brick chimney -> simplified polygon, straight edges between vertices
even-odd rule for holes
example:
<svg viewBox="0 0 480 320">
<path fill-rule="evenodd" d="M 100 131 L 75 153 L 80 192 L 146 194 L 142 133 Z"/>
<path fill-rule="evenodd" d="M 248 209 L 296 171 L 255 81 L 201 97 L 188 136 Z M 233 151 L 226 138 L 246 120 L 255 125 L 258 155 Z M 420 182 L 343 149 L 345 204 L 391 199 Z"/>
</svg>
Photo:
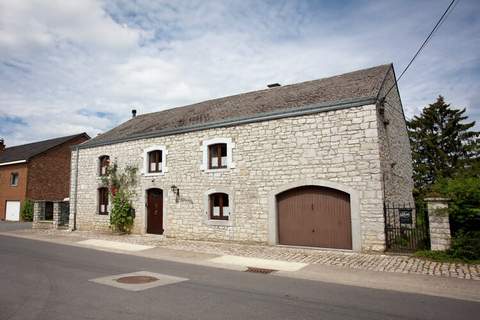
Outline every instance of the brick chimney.
<svg viewBox="0 0 480 320">
<path fill-rule="evenodd" d="M 4 139 L 2 138 L 0 138 L 0 153 L 4 151 L 5 149 Z"/>
</svg>

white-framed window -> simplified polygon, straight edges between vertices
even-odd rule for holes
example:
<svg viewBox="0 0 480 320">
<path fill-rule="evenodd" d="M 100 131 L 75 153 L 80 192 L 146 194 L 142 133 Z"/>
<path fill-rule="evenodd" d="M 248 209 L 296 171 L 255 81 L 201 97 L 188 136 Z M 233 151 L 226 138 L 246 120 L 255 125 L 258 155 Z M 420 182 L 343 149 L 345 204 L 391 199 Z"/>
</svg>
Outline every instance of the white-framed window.
<svg viewBox="0 0 480 320">
<path fill-rule="evenodd" d="M 19 175 L 18 172 L 12 172 L 10 176 L 10 186 L 18 186 L 19 179 Z"/>
<path fill-rule="evenodd" d="M 218 187 L 220 188 L 211 189 L 207 191 L 204 195 L 204 207 L 205 212 L 204 219 L 205 223 L 209 225 L 216 225 L 231 226 L 233 225 L 234 205 L 234 198 L 232 190 L 226 188 Z"/>
<path fill-rule="evenodd" d="M 109 192 L 107 187 L 101 187 L 97 189 L 98 206 L 97 213 L 100 215 L 108 215 L 109 196 Z"/>
<path fill-rule="evenodd" d="M 101 176 L 106 176 L 108 173 L 108 168 L 110 164 L 110 157 L 107 155 L 103 155 L 98 158 L 98 175 Z"/>
<path fill-rule="evenodd" d="M 204 140 L 202 143 L 202 152 L 203 156 L 202 161 L 201 170 L 208 172 L 212 171 L 216 171 L 230 169 L 234 168 L 236 166 L 233 162 L 233 149 L 235 145 L 230 138 L 213 138 L 215 139 Z"/>
<path fill-rule="evenodd" d="M 166 173 L 168 169 L 166 165 L 167 157 L 166 157 L 168 153 L 165 146 L 153 146 L 143 150 L 143 170 L 142 172 L 144 176 L 151 176 L 162 175 Z"/>
<path fill-rule="evenodd" d="M 229 197 L 227 193 L 216 192 L 218 193 L 213 193 L 209 195 L 209 219 L 218 220 L 228 220 L 230 215 L 229 202 Z"/>
</svg>

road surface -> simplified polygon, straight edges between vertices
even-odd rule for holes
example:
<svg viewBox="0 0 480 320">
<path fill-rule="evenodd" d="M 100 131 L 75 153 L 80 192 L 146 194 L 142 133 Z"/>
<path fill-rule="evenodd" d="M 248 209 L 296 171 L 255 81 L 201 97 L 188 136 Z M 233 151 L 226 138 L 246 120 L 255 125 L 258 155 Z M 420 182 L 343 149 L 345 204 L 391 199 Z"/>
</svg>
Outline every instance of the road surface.
<svg viewBox="0 0 480 320">
<path fill-rule="evenodd" d="M 480 313 L 480 303 L 430 296 L 356 287 L 267 275 L 205 267 L 114 253 L 0 235 L 0 319 L 165 319 L 436 319 L 475 319 Z M 135 292 L 88 281 L 95 278 L 143 270 L 187 279 L 186 281 Z"/>
</svg>

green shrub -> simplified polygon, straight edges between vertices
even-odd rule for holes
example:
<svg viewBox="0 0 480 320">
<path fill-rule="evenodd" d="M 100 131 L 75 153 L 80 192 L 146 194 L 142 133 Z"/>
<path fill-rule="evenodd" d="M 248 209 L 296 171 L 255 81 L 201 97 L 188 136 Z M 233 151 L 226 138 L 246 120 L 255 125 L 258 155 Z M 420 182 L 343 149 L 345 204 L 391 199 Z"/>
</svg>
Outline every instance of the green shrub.
<svg viewBox="0 0 480 320">
<path fill-rule="evenodd" d="M 476 263 L 480 263 L 480 232 L 476 231 L 477 232 L 470 232 L 458 234 L 452 241 L 451 248 L 445 251 L 431 251 L 427 250 L 423 251 L 419 251 L 415 253 L 416 256 L 425 258 L 437 261 L 448 262 L 459 262 Z"/>
<path fill-rule="evenodd" d="M 480 178 L 476 177 L 470 177 L 460 176 L 452 179 L 442 179 L 434 186 L 434 190 L 440 194 L 451 199 L 449 203 L 449 212 L 452 235 L 455 237 L 457 233 L 461 234 L 472 231 L 480 231 Z"/>
<path fill-rule="evenodd" d="M 23 204 L 22 206 L 21 213 L 21 219 L 24 221 L 33 221 L 33 203 L 31 200 L 27 199 L 26 199 Z"/>
<path fill-rule="evenodd" d="M 468 261 L 480 260 L 480 231 L 470 231 L 472 232 L 461 233 L 456 236 L 452 241 L 451 249 L 447 251 L 454 258 L 460 259 Z"/>
<path fill-rule="evenodd" d="M 117 192 L 113 199 L 112 208 L 110 216 L 110 224 L 114 231 L 123 232 L 130 232 L 134 222 L 135 213 L 130 201 L 123 192 Z"/>
</svg>

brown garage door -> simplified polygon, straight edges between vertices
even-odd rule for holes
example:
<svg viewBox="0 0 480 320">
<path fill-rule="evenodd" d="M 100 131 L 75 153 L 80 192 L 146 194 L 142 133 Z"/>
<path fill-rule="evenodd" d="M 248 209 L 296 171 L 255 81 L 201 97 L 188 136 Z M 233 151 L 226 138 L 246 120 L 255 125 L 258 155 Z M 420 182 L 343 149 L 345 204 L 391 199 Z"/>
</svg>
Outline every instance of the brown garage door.
<svg viewBox="0 0 480 320">
<path fill-rule="evenodd" d="M 348 194 L 338 190 L 323 187 L 311 186 L 306 186 L 289 190 L 277 195 L 278 221 L 279 244 L 345 249 L 352 249 L 350 204 L 350 198 Z"/>
</svg>

